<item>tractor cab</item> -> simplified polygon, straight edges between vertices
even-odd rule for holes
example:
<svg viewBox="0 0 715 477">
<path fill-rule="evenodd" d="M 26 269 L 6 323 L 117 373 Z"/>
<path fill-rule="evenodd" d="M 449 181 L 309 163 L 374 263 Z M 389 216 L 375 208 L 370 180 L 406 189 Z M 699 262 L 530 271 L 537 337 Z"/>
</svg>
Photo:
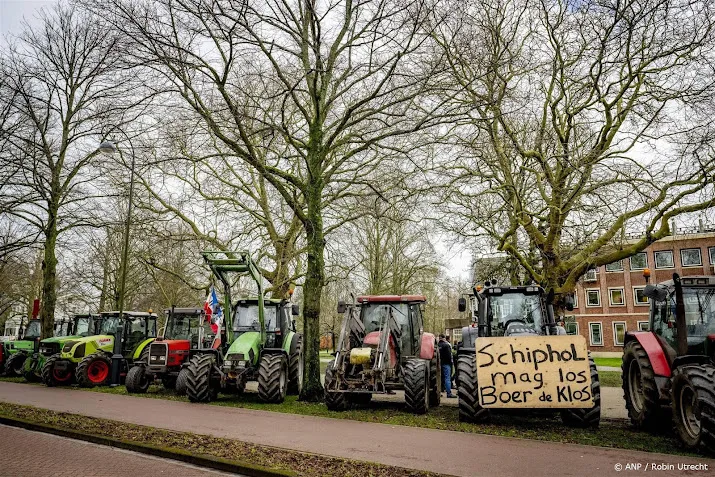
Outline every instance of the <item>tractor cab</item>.
<svg viewBox="0 0 715 477">
<path fill-rule="evenodd" d="M 167 321 L 165 331 L 161 340 L 175 340 L 188 341 L 191 349 L 202 349 L 213 347 L 215 336 L 210 325 L 206 320 L 206 316 L 203 308 L 172 308 L 165 310 Z"/>
<path fill-rule="evenodd" d="M 264 299 L 264 316 L 266 336 L 265 348 L 282 348 L 284 339 L 291 331 L 296 332 L 295 323 L 292 317 L 298 315 L 298 305 L 292 305 L 288 300 Z M 236 337 L 246 332 L 260 332 L 258 297 L 239 299 L 234 308 L 234 317 L 233 330 Z"/>
<path fill-rule="evenodd" d="M 54 333 L 54 337 L 63 337 L 68 336 L 73 334 L 73 328 L 74 322 L 70 319 L 64 319 L 55 321 Z"/>
<path fill-rule="evenodd" d="M 41 323 L 39 319 L 34 319 L 29 321 L 26 327 L 21 332 L 20 339 L 27 341 L 33 341 L 41 336 Z"/>
<path fill-rule="evenodd" d="M 115 336 L 120 325 L 123 325 L 122 353 L 126 356 L 132 355 L 135 348 L 140 344 L 146 340 L 157 336 L 157 315 L 153 313 L 129 311 L 123 312 L 121 317 L 118 311 L 101 312 L 101 324 L 99 330 L 98 335 L 104 335 Z"/>
<path fill-rule="evenodd" d="M 99 322 L 99 317 L 96 315 L 87 314 L 85 315 L 75 315 L 73 319 L 72 330 L 72 335 L 81 336 L 88 336 L 94 333 L 94 326 L 95 322 Z"/>
</svg>

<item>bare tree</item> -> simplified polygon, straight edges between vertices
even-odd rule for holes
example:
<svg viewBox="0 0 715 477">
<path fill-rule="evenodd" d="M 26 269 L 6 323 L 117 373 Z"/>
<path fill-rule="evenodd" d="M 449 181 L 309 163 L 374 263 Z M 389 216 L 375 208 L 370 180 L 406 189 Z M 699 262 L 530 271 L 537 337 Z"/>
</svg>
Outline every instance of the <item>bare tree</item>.
<svg viewBox="0 0 715 477">
<path fill-rule="evenodd" d="M 452 144 L 464 159 L 444 169 L 453 179 L 442 198 L 452 229 L 470 240 L 486 239 L 517 260 L 526 273 L 526 278 L 565 293 L 573 290 L 578 279 L 590 268 L 623 259 L 670 233 L 670 218 L 715 206 L 713 186 L 715 159 L 709 138 L 711 119 L 704 114 L 713 92 L 713 75 L 715 11 L 712 2 L 683 0 L 606 2 L 599 0 L 570 1 L 512 0 L 500 2 L 475 0 L 445 4 L 456 12 L 436 36 L 449 61 L 460 104 L 471 119 L 455 128 L 456 139 Z"/>
</svg>

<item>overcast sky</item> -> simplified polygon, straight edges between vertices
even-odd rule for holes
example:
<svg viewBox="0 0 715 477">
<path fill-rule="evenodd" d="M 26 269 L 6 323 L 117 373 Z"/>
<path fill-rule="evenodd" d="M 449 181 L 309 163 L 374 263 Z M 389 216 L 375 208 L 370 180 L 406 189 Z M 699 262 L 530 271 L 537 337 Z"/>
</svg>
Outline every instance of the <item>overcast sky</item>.
<svg viewBox="0 0 715 477">
<path fill-rule="evenodd" d="M 55 0 L 0 0 L 0 36 L 3 37 L 0 44 L 5 44 L 4 38 L 8 33 L 12 34 L 16 34 L 20 32 L 23 19 L 26 19 L 30 24 L 34 21 L 37 11 L 43 7 L 53 5 Z"/>
</svg>

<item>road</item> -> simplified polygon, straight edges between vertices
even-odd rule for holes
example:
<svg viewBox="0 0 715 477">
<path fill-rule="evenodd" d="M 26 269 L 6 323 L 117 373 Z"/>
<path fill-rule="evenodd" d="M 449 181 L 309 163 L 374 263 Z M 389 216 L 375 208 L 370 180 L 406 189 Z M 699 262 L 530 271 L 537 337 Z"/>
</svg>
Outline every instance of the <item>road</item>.
<svg viewBox="0 0 715 477">
<path fill-rule="evenodd" d="M 175 477 L 213 477 L 235 475 L 209 470 L 171 460 L 157 458 L 133 452 L 8 426 L 0 425 L 0 454 L 3 458 L 0 468 L 0 475 L 16 477 L 124 477 L 128 475 L 135 477 L 151 477 L 163 475 Z"/>
<path fill-rule="evenodd" d="M 614 470 L 616 464 L 661 462 L 672 464 L 677 468 L 678 463 L 706 463 L 715 470 L 715 460 L 692 458 L 605 448 L 508 438 L 308 416 L 195 404 L 184 402 L 95 393 L 14 383 L 0 382 L 0 401 L 8 402 L 179 431 L 210 435 L 296 450 L 468 477 L 485 474 L 492 477 L 522 475 L 539 476 L 583 476 L 624 475 Z M 696 472 L 691 475 L 708 475 Z M 667 471 L 658 475 L 669 475 Z"/>
</svg>

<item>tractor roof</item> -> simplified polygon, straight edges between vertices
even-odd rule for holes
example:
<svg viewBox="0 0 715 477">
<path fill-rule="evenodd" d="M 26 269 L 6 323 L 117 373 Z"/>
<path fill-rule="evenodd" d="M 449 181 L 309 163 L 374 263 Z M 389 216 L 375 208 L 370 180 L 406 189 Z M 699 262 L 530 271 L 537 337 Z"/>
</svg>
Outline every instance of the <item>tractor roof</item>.
<svg viewBox="0 0 715 477">
<path fill-rule="evenodd" d="M 426 297 L 422 295 L 364 295 L 357 298 L 358 303 L 389 303 L 412 302 L 426 302 Z"/>
<path fill-rule="evenodd" d="M 243 304 L 257 304 L 259 298 L 254 296 L 252 297 L 248 297 L 239 299 L 236 303 Z M 264 305 L 279 305 L 285 302 L 284 300 L 268 298 L 264 298 Z"/>
<path fill-rule="evenodd" d="M 170 308 L 163 310 L 167 315 L 172 312 L 176 314 L 195 315 L 199 315 L 204 313 L 203 308 L 195 308 L 187 307 L 181 308 L 175 307 L 174 309 Z"/>
<path fill-rule="evenodd" d="M 715 286 L 715 276 L 697 275 L 692 275 L 690 276 L 681 277 L 681 282 L 682 286 L 687 287 L 699 286 L 706 287 L 711 287 Z M 674 288 L 674 282 L 671 278 L 671 280 L 664 281 L 657 284 L 659 286 L 670 288 Z"/>
<path fill-rule="evenodd" d="M 126 316 L 133 317 L 147 317 L 156 316 L 156 313 L 141 312 L 133 311 L 123 311 L 122 314 Z M 108 311 L 106 312 L 101 312 L 100 315 L 105 316 L 115 316 L 119 315 L 119 311 Z"/>
</svg>

